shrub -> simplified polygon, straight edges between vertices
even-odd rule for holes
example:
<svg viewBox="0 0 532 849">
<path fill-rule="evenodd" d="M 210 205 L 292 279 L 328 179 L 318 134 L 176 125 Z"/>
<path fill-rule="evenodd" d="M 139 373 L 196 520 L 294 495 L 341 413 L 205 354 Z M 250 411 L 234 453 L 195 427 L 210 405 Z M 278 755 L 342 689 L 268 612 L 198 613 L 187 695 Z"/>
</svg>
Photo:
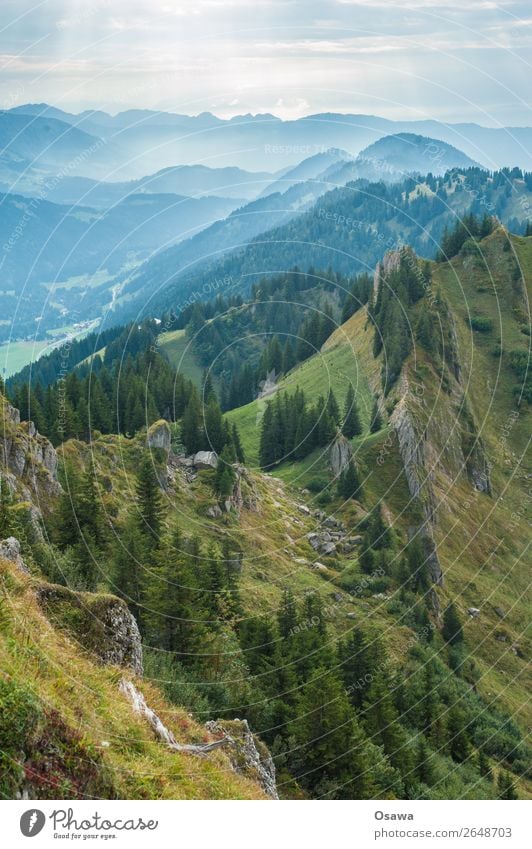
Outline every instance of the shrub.
<svg viewBox="0 0 532 849">
<path fill-rule="evenodd" d="M 473 315 L 469 317 L 468 323 L 472 330 L 479 332 L 486 333 L 490 332 L 493 328 L 493 323 L 490 318 L 478 315 Z"/>
</svg>

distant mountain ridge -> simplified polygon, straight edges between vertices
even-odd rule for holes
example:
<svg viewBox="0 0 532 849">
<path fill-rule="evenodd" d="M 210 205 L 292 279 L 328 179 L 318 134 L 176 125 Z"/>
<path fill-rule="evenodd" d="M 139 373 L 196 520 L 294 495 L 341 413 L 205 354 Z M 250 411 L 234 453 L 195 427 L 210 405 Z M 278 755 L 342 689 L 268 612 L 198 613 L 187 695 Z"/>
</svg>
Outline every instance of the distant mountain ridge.
<svg viewBox="0 0 532 849">
<path fill-rule="evenodd" d="M 54 120 L 105 141 L 105 155 L 100 151 L 99 164 L 110 164 L 118 169 L 115 179 L 133 179 L 170 165 L 202 162 L 210 166 L 238 165 L 244 169 L 274 171 L 295 164 L 302 159 L 331 148 L 344 149 L 355 155 L 384 136 L 405 133 L 418 134 L 441 140 L 458 148 L 473 160 L 490 169 L 500 168 L 510 163 L 526 169 L 532 169 L 532 127 L 490 128 L 471 123 L 445 124 L 434 120 L 396 121 L 376 116 L 330 113 L 319 114 L 286 121 L 270 114 L 236 116 L 230 119 L 223 119 L 208 113 L 192 116 L 146 110 L 129 110 L 113 116 L 103 112 L 87 111 L 75 115 L 44 104 L 26 104 L 0 114 L 0 125 L 6 118 L 17 119 L 30 115 L 37 122 Z M 123 153 L 121 162 L 115 155 L 117 148 Z"/>
</svg>

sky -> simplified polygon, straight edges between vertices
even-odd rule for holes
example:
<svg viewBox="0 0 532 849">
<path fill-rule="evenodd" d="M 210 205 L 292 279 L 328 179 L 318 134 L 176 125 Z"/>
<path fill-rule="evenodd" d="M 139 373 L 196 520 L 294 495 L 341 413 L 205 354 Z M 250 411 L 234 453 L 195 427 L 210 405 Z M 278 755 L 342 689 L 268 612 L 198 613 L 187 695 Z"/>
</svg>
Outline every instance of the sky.
<svg viewBox="0 0 532 849">
<path fill-rule="evenodd" d="M 47 102 L 74 113 L 91 107 L 114 113 L 131 108 L 147 108 L 191 114 L 210 111 L 224 118 L 246 113 L 270 112 L 288 120 L 325 111 L 375 114 L 397 119 L 435 118 L 448 122 L 469 121 L 488 126 L 531 126 L 532 5 L 529 0 L 398 0 L 151 0 L 1 0 L 0 45 L 0 108 L 9 108 L 25 103 Z"/>
</svg>

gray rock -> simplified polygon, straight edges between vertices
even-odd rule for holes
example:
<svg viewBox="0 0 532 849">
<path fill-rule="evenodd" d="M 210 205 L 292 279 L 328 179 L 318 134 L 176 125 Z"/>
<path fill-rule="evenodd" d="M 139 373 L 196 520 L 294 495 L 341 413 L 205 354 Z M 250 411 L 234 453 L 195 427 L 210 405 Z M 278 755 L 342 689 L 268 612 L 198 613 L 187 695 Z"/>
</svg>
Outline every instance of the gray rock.
<svg viewBox="0 0 532 849">
<path fill-rule="evenodd" d="M 111 637 L 108 647 L 101 652 L 100 657 L 104 663 L 130 667 L 137 675 L 142 676 L 143 672 L 143 664 L 141 638 L 137 623 L 135 619 L 125 604 L 117 598 L 114 603 L 110 602 L 102 614 L 101 621 L 107 635 Z"/>
<path fill-rule="evenodd" d="M 209 518 L 218 518 L 223 515 L 222 514 L 222 510 L 218 504 L 212 506 L 207 509 L 206 514 Z"/>
<path fill-rule="evenodd" d="M 328 567 L 326 566 L 322 563 L 318 561 L 315 561 L 312 565 L 313 568 L 319 571 L 328 571 Z"/>
<path fill-rule="evenodd" d="M 307 539 L 314 550 L 318 550 L 320 546 L 320 538 L 318 534 L 314 532 L 310 532 L 312 533 L 307 534 Z"/>
<path fill-rule="evenodd" d="M 29 574 L 29 570 L 24 561 L 20 553 L 20 544 L 19 540 L 12 536 L 0 541 L 0 558 L 13 562 L 19 570 L 26 574 Z"/>
<path fill-rule="evenodd" d="M 193 460 L 193 464 L 198 470 L 211 469 L 216 469 L 218 465 L 218 457 L 215 451 L 200 451 L 195 454 Z"/>
<path fill-rule="evenodd" d="M 247 720 L 234 719 L 230 720 L 208 721 L 205 726 L 209 732 L 215 735 L 223 735 L 229 742 L 225 749 L 235 771 L 259 783 L 266 795 L 273 799 L 278 799 L 275 765 L 268 749 L 251 731 Z"/>
<path fill-rule="evenodd" d="M 335 543 L 331 542 L 326 542 L 321 545 L 319 549 L 321 553 L 327 556 L 330 556 L 336 553 L 336 547 Z"/>
<path fill-rule="evenodd" d="M 147 444 L 149 448 L 162 449 L 168 456 L 171 446 L 171 435 L 170 428 L 167 421 L 162 419 L 149 426 L 147 434 Z"/>
<path fill-rule="evenodd" d="M 357 614 L 352 612 L 348 612 L 350 613 L 346 613 L 346 618 L 353 620 L 357 619 Z"/>
<path fill-rule="evenodd" d="M 474 607 L 470 607 L 469 609 L 468 607 L 468 613 L 471 618 L 477 618 L 480 614 L 480 609 Z"/>
<path fill-rule="evenodd" d="M 311 515 L 311 511 L 310 510 L 307 506 L 303 504 L 298 504 L 297 507 L 299 511 L 307 515 Z"/>
<path fill-rule="evenodd" d="M 495 606 L 497 607 L 494 607 L 494 611 L 496 614 L 500 619 L 504 619 L 505 617 L 505 613 L 503 609 L 499 606 Z"/>
<path fill-rule="evenodd" d="M 352 455 L 352 448 L 350 443 L 345 436 L 339 435 L 332 444 L 329 453 L 329 463 L 334 476 L 337 477 L 349 463 Z"/>
</svg>

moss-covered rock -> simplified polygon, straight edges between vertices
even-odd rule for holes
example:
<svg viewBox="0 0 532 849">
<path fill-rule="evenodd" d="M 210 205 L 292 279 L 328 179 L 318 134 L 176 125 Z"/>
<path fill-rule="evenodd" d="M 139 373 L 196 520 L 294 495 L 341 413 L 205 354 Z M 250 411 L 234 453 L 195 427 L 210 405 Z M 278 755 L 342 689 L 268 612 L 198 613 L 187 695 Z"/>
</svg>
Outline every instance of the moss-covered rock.
<svg viewBox="0 0 532 849">
<path fill-rule="evenodd" d="M 46 614 L 54 624 L 66 630 L 80 645 L 94 653 L 103 663 L 131 667 L 138 675 L 142 675 L 142 651 L 140 635 L 136 621 L 123 601 L 112 595 L 75 592 L 63 586 L 52 584 L 41 584 L 37 591 L 37 597 Z"/>
</svg>

